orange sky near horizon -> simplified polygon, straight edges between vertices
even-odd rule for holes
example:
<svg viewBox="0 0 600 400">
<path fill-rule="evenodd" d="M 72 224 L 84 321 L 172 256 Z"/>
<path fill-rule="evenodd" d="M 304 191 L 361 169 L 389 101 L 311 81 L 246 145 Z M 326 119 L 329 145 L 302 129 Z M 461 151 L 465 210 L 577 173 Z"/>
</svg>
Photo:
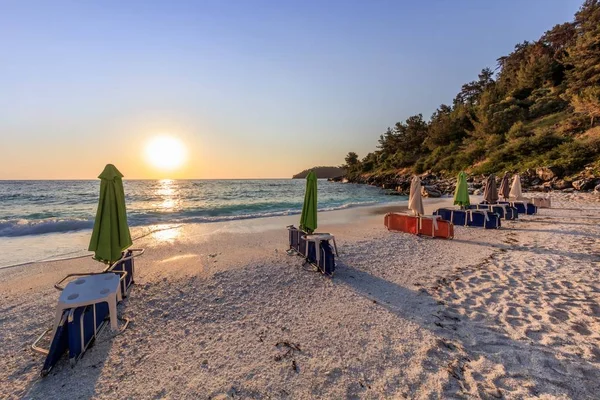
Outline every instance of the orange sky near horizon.
<svg viewBox="0 0 600 400">
<path fill-rule="evenodd" d="M 96 179 L 107 163 L 114 164 L 124 175 L 126 179 L 245 179 L 290 178 L 294 174 L 311 167 L 321 165 L 341 165 L 347 149 L 343 146 L 316 146 L 310 153 L 302 155 L 287 138 L 274 139 L 262 137 L 231 135 L 222 128 L 203 126 L 180 115 L 175 118 L 171 115 L 155 116 L 144 115 L 137 118 L 110 119 L 80 135 L 80 127 L 66 125 L 59 136 L 50 132 L 42 137 L 37 133 L 10 136 L 10 151 L 4 151 L 0 161 L 0 180 Z M 182 166 L 171 171 L 158 169 L 148 161 L 145 152 L 146 145 L 153 139 L 161 136 L 173 137 L 182 142 L 186 150 L 186 160 Z M 290 157 L 290 153 L 299 155 Z M 333 147 L 340 147 L 332 152 Z"/>
<path fill-rule="evenodd" d="M 343 161 L 344 149 L 340 149 L 340 154 L 321 157 L 315 153 L 312 162 L 309 157 L 290 157 L 289 152 L 277 151 L 276 146 L 259 148 L 260 144 L 242 143 L 236 146 L 229 143 L 209 138 L 203 142 L 202 138 L 186 134 L 177 135 L 174 130 L 170 132 L 162 130 L 144 134 L 127 136 L 108 145 L 103 138 L 87 138 L 85 142 L 69 143 L 56 143 L 56 138 L 47 140 L 43 138 L 32 147 L 27 140 L 13 140 L 10 152 L 5 152 L 0 162 L 0 180 L 9 180 L 96 179 L 107 163 L 114 164 L 124 175 L 126 179 L 249 179 L 288 178 L 304 169 L 319 165 L 340 165 Z M 186 149 L 186 158 L 181 166 L 171 170 L 158 168 L 149 161 L 145 151 L 146 146 L 154 137 L 167 136 L 179 139 Z"/>
</svg>

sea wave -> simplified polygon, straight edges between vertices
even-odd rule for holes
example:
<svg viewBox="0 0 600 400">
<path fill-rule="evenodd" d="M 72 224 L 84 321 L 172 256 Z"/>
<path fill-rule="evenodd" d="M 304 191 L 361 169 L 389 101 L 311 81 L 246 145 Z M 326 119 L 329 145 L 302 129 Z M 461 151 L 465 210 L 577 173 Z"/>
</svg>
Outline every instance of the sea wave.
<svg viewBox="0 0 600 400">
<path fill-rule="evenodd" d="M 128 217 L 130 226 L 144 226 L 165 223 L 179 224 L 184 223 L 208 223 L 248 219 L 272 217 L 300 214 L 301 210 L 297 207 L 291 208 L 280 208 L 276 210 L 258 210 L 254 207 L 247 207 L 235 206 L 236 213 L 232 214 L 233 210 L 229 209 L 225 212 L 222 210 L 208 209 L 191 211 L 185 210 L 170 213 L 160 212 L 150 212 L 142 213 L 132 211 Z M 78 231 L 92 229 L 93 225 L 93 219 L 83 219 L 53 218 L 51 219 L 29 220 L 22 219 L 0 220 L 0 237 L 13 237 Z M 318 211 L 331 211 L 378 204 L 374 201 L 366 201 L 364 202 L 353 202 L 322 207 Z M 289 206 L 295 206 L 296 204 L 285 204 Z"/>
<path fill-rule="evenodd" d="M 93 227 L 93 220 L 73 219 L 44 219 L 42 220 L 10 220 L 0 221 L 0 237 L 11 237 L 33 235 L 38 235 L 50 233 L 57 233 L 90 229 Z"/>
</svg>

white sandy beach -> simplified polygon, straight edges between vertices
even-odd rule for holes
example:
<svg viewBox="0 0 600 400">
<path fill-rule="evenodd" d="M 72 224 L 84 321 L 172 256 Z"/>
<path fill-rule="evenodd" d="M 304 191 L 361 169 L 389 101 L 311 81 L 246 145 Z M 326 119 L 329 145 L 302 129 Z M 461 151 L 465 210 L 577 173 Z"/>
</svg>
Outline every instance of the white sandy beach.
<svg viewBox="0 0 600 400">
<path fill-rule="evenodd" d="M 184 226 L 148 235 L 134 244 L 148 250 L 137 262 L 137 284 L 119 310 L 133 321 L 126 332 L 113 338 L 108 329 L 72 370 L 64 359 L 43 379 L 39 374 L 44 358 L 28 349 L 33 339 L 50 324 L 59 293 L 52 284 L 70 272 L 100 271 L 101 265 L 89 259 L 39 263 L 0 270 L 0 398 L 213 399 L 239 398 L 274 399 L 493 398 L 595 399 L 600 392 L 600 196 L 592 194 L 552 194 L 554 208 L 504 224 L 500 231 L 457 227 L 454 241 L 437 240 L 390 232 L 383 227 L 383 208 L 371 207 L 321 213 L 319 230 L 335 234 L 340 253 L 334 279 L 303 269 L 300 257 L 287 255 L 287 224 L 297 223 L 298 216 Z M 425 201 L 428 212 L 450 200 Z"/>
</svg>

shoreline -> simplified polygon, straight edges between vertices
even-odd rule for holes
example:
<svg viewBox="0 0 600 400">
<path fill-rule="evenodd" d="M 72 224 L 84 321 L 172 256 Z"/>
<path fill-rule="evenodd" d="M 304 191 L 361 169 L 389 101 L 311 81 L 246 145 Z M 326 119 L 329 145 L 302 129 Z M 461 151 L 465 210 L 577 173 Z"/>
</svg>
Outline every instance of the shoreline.
<svg viewBox="0 0 600 400">
<path fill-rule="evenodd" d="M 73 240 L 78 240 L 84 246 L 77 250 L 70 251 L 65 254 L 58 254 L 40 259 L 36 260 L 20 262 L 14 264 L 0 265 L 0 270 L 6 268 L 11 268 L 43 262 L 53 262 L 71 259 L 70 257 L 62 258 L 61 256 L 71 253 L 77 253 L 88 252 L 82 248 L 87 246 L 84 239 L 91 234 L 91 229 L 82 229 L 82 230 L 42 233 L 44 234 L 0 237 L 0 241 L 9 241 L 37 242 L 54 238 L 60 238 L 64 241 Z M 214 225 L 214 230 L 218 230 L 225 226 L 238 223 L 236 221 L 255 221 L 258 226 L 266 224 L 261 220 L 268 220 L 280 218 L 287 221 L 292 218 L 299 219 L 300 211 L 296 213 L 290 213 L 285 215 L 233 218 L 229 220 L 198 222 L 180 222 L 172 224 L 165 223 L 157 224 L 140 225 L 131 227 L 132 236 L 136 236 L 134 242 L 146 236 L 151 235 L 155 232 L 172 229 L 182 226 L 205 225 Z M 395 200 L 390 202 L 384 202 L 375 204 L 361 205 L 353 205 L 332 210 L 325 210 L 319 211 L 319 216 L 326 221 L 331 218 L 327 214 L 356 209 L 367 209 L 372 212 L 380 207 L 392 207 L 391 209 L 402 209 L 401 206 L 408 200 Z M 74 258 L 85 257 L 85 254 L 78 254 Z M 274 225 L 272 222 L 266 225 Z"/>
</svg>

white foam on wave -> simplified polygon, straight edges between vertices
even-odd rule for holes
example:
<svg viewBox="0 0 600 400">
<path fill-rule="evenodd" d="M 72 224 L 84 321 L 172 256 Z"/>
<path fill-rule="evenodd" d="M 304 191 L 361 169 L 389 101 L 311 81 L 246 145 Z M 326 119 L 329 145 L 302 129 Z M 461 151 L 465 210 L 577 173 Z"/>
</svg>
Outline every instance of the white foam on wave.
<svg viewBox="0 0 600 400">
<path fill-rule="evenodd" d="M 61 233 L 92 229 L 93 225 L 93 220 L 77 219 L 58 219 L 32 220 L 22 220 L 10 220 L 0 221 L 0 237 L 13 237 L 48 234 L 55 233 Z M 178 218 L 175 214 L 171 216 L 166 215 L 162 218 L 148 217 L 144 218 L 139 215 L 135 215 L 130 218 L 130 222 L 132 226 L 142 226 L 153 225 L 163 223 L 207 223 L 282 216 L 301 214 L 301 210 L 293 209 L 286 210 L 250 213 L 234 215 L 212 216 L 202 216 Z M 369 201 L 367 202 L 360 202 L 346 203 L 341 205 L 321 208 L 318 211 L 332 211 L 377 204 L 379 202 Z"/>
<path fill-rule="evenodd" d="M 9 220 L 0 222 L 0 237 L 13 237 L 31 235 L 38 235 L 52 233 L 57 233 L 75 231 L 87 229 L 91 229 L 93 226 L 93 221 L 80 219 L 47 219 L 45 220 Z"/>
</svg>

